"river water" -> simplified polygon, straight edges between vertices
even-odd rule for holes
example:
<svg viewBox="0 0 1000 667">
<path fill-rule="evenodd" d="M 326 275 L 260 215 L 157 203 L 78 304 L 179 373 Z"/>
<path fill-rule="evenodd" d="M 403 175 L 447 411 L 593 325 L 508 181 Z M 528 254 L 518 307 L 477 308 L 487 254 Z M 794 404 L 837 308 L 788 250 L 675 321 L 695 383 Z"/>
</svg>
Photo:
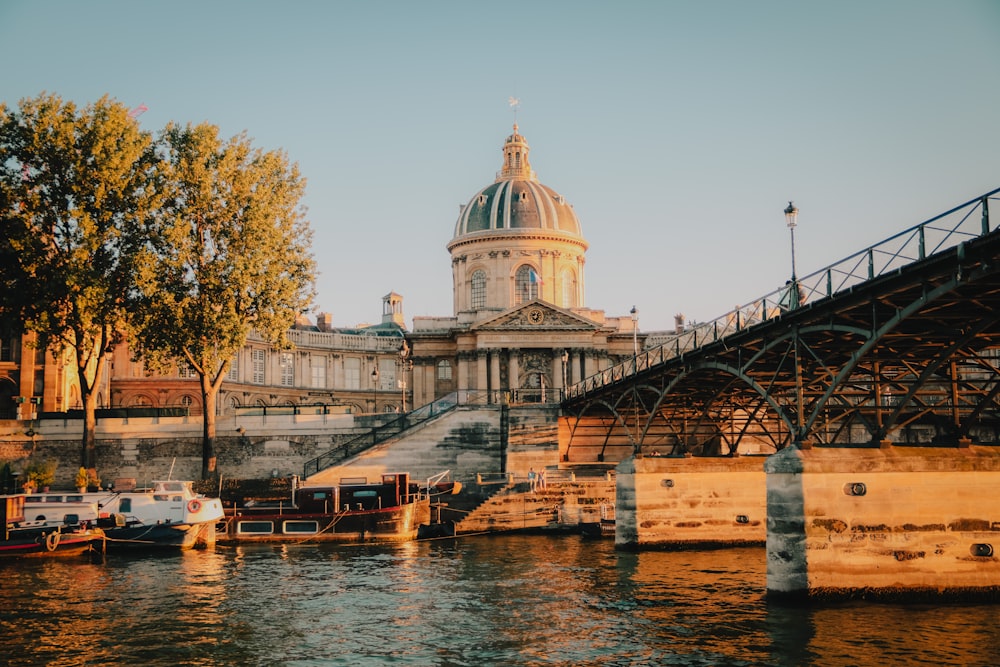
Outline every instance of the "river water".
<svg viewBox="0 0 1000 667">
<path fill-rule="evenodd" d="M 5 562 L 0 565 L 0 665 L 411 665 L 428 666 L 601 665 L 996 665 L 1000 656 L 1000 605 L 905 605 L 861 602 L 790 607 L 765 600 L 766 570 L 764 549 L 629 553 L 616 551 L 611 541 L 568 536 L 505 535 L 374 546 L 324 545 L 221 547 L 206 551 L 142 556 L 108 555 L 101 563 L 75 559 Z"/>
</svg>

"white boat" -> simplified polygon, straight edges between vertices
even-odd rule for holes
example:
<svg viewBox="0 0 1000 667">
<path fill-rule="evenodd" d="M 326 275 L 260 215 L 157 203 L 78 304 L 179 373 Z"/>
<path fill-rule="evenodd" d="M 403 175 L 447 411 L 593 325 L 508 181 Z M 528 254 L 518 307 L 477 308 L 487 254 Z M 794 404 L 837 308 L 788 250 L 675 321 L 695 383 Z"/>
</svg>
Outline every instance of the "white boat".
<svg viewBox="0 0 1000 667">
<path fill-rule="evenodd" d="M 104 491 L 81 493 L 35 493 L 26 497 L 24 512 L 27 520 L 47 522 L 52 525 L 79 523 L 103 528 L 107 541 L 107 548 L 111 550 L 166 547 L 184 549 L 215 544 L 216 523 L 225 517 L 220 499 L 205 497 L 194 492 L 190 481 L 167 480 L 153 482 L 151 488 L 123 491 Z"/>
</svg>

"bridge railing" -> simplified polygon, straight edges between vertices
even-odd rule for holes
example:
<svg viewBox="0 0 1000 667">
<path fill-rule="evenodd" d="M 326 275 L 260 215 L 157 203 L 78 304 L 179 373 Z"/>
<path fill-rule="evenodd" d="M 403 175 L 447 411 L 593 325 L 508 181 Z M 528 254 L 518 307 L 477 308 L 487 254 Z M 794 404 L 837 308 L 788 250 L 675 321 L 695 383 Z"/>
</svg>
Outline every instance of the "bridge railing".
<svg viewBox="0 0 1000 667">
<path fill-rule="evenodd" d="M 680 356 L 686 352 L 772 319 L 808 303 L 833 296 L 852 287 L 968 241 L 991 233 L 989 218 L 989 201 L 1000 199 L 998 188 L 892 236 L 809 275 L 786 283 L 783 287 L 735 309 L 712 321 L 691 326 L 662 345 L 640 352 L 637 356 L 588 377 L 566 389 L 566 398 L 572 398 L 628 378 L 636 373 Z"/>
</svg>

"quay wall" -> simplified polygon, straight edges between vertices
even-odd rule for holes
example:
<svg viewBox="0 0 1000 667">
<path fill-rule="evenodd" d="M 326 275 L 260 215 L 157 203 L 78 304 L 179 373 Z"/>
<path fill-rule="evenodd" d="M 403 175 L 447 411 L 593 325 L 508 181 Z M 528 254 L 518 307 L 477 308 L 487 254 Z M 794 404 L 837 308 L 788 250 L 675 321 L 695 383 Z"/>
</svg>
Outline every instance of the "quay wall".
<svg viewBox="0 0 1000 667">
<path fill-rule="evenodd" d="M 369 421 L 349 415 L 257 415 L 218 418 L 215 445 L 219 472 L 223 477 L 252 479 L 279 476 L 300 475 L 306 461 L 371 428 Z M 202 421 L 196 417 L 163 417 L 119 418 L 99 419 L 96 434 L 96 466 L 104 484 L 122 478 L 133 478 L 140 484 L 172 475 L 174 479 L 200 479 L 202 462 Z M 0 422 L 0 464 L 9 463 L 13 471 L 20 471 L 30 459 L 57 461 L 53 489 L 72 488 L 74 476 L 80 465 L 83 425 L 80 419 L 48 419 L 28 423 L 11 421 Z"/>
<path fill-rule="evenodd" d="M 454 410 L 313 477 L 317 482 L 338 481 L 340 477 L 367 477 L 375 480 L 384 472 L 409 471 L 416 482 L 450 469 L 452 479 L 468 483 L 483 475 L 504 478 L 509 472 L 526 481 L 529 468 L 552 467 L 558 462 L 557 407 L 530 406 L 509 408 L 506 418 L 507 433 L 501 433 L 500 406 L 459 406 Z M 302 475 L 304 463 L 391 419 L 396 415 L 304 414 L 259 414 L 218 417 L 215 443 L 219 474 L 228 479 L 256 479 Z M 129 477 L 141 484 L 170 475 L 175 479 L 200 479 L 202 461 L 202 420 L 197 417 L 111 417 L 98 420 L 96 439 L 97 469 L 104 483 Z M 83 423 L 78 419 L 47 419 L 29 422 L 15 420 L 0 422 L 0 465 L 8 462 L 15 473 L 21 471 L 30 459 L 57 461 L 54 489 L 71 489 L 80 460 Z"/>
<path fill-rule="evenodd" d="M 764 470 L 764 456 L 711 457 L 687 457 L 630 458 L 617 465 L 616 512 L 616 547 L 623 549 L 764 545 L 766 541 L 767 518 L 766 485 Z"/>
<path fill-rule="evenodd" d="M 965 597 L 972 595 L 996 598 L 1000 587 L 1000 453 L 996 448 L 970 446 L 950 447 L 904 447 L 888 445 L 871 449 L 787 448 L 767 459 L 767 595 L 792 598 Z"/>
</svg>

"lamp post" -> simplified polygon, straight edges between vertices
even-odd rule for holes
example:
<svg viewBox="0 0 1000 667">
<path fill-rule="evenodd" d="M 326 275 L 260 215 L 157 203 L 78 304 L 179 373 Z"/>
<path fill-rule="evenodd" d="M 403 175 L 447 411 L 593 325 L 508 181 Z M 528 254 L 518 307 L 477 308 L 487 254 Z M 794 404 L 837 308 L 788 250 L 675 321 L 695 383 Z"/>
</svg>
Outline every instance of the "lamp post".
<svg viewBox="0 0 1000 667">
<path fill-rule="evenodd" d="M 399 356 L 400 374 L 399 385 L 401 389 L 401 399 L 402 413 L 405 414 L 406 410 L 406 373 L 409 368 L 410 362 L 408 358 L 410 353 L 407 343 L 403 340 L 402 345 L 399 351 Z"/>
<path fill-rule="evenodd" d="M 634 352 L 633 363 L 633 390 L 635 406 L 636 436 L 633 450 L 637 453 L 640 449 L 639 441 L 640 435 L 639 410 L 637 377 L 638 369 L 638 344 L 637 340 L 638 320 L 638 311 L 634 304 L 630 312 L 633 324 L 633 348 Z"/>
<path fill-rule="evenodd" d="M 377 386 L 379 377 L 379 373 L 377 365 L 378 361 L 377 356 L 374 360 L 375 367 L 373 369 L 371 374 L 373 385 L 373 413 L 377 413 Z"/>
<path fill-rule="evenodd" d="M 634 358 L 638 356 L 637 330 L 638 324 L 638 310 L 634 305 L 630 311 L 631 317 L 633 324 L 633 336 Z"/>
<path fill-rule="evenodd" d="M 562 367 L 562 397 L 565 398 L 566 397 L 568 373 L 568 362 L 569 358 L 568 351 L 564 349 L 561 355 Z"/>
<path fill-rule="evenodd" d="M 787 225 L 790 231 L 791 241 L 791 251 L 792 273 L 791 278 L 794 285 L 796 280 L 795 251 L 794 230 L 797 225 L 797 217 L 799 211 L 790 200 L 788 206 L 784 211 Z"/>
</svg>

